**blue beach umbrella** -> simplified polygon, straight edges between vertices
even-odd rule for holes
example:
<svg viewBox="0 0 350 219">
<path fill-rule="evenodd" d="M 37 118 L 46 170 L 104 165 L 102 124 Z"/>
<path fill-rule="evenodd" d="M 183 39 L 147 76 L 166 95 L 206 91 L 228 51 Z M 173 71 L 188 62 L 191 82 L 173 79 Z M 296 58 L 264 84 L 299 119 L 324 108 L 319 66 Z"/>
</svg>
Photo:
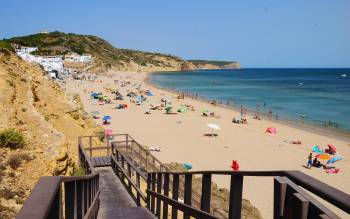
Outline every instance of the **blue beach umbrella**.
<svg viewBox="0 0 350 219">
<path fill-rule="evenodd" d="M 343 159 L 339 156 L 335 156 L 333 157 L 327 161 L 327 164 L 336 163 L 334 162 L 338 161 Z"/>
<path fill-rule="evenodd" d="M 103 116 L 102 120 L 107 121 L 107 120 L 111 120 L 111 117 L 108 115 L 104 115 L 106 116 Z"/>
<path fill-rule="evenodd" d="M 314 147 L 313 145 L 312 151 L 316 153 L 320 153 L 319 154 L 323 153 L 323 150 L 322 152 L 316 144 Z"/>
<path fill-rule="evenodd" d="M 188 170 L 192 169 L 192 164 L 188 163 L 184 163 L 183 166 L 186 170 Z"/>
</svg>

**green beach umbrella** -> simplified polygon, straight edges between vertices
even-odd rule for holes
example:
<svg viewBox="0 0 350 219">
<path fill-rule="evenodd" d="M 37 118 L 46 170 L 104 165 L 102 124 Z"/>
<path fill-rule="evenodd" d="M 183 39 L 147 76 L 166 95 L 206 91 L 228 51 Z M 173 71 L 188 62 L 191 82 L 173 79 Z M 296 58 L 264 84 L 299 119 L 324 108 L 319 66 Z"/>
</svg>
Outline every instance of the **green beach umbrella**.
<svg viewBox="0 0 350 219">
<path fill-rule="evenodd" d="M 173 107 L 170 106 L 165 108 L 166 112 L 166 113 L 170 113 L 173 108 Z"/>
<path fill-rule="evenodd" d="M 204 109 L 203 108 L 202 113 L 209 113 L 209 110 L 208 109 Z"/>
</svg>

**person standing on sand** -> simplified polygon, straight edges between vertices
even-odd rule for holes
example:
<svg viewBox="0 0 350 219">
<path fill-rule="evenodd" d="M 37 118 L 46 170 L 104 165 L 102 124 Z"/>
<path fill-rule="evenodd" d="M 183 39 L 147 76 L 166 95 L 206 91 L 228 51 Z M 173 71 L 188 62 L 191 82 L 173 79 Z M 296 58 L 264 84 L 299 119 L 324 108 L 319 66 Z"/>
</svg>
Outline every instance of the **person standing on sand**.
<svg viewBox="0 0 350 219">
<path fill-rule="evenodd" d="M 307 168 L 310 169 L 311 169 L 312 165 L 312 153 L 310 153 L 308 157 Z"/>
</svg>

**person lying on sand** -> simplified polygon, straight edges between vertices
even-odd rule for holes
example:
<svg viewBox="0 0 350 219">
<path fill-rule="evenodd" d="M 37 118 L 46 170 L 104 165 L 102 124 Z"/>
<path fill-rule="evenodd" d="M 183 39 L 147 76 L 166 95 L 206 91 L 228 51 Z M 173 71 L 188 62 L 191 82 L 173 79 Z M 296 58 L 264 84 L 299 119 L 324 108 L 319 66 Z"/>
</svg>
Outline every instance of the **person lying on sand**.
<svg viewBox="0 0 350 219">
<path fill-rule="evenodd" d="M 220 118 L 220 115 L 215 114 L 215 112 L 210 112 L 210 114 L 209 114 L 211 117 Z"/>
<path fill-rule="evenodd" d="M 253 119 L 261 120 L 261 118 L 256 114 L 254 114 Z"/>
</svg>

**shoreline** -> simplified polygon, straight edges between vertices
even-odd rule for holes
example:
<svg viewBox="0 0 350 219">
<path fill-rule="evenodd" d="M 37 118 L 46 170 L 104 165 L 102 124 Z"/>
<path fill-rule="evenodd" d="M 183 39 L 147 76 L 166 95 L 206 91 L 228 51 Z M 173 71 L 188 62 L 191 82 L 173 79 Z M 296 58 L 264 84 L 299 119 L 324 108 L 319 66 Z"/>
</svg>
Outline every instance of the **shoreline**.
<svg viewBox="0 0 350 219">
<path fill-rule="evenodd" d="M 350 142 L 350 132 L 330 128 L 330 129 L 308 123 L 303 123 L 299 121 L 285 118 L 281 117 L 277 120 L 272 118 L 267 113 L 259 112 L 259 116 L 262 120 L 266 120 L 272 122 L 288 126 L 292 128 L 300 129 L 304 131 L 310 132 L 314 134 L 322 135 L 333 138 L 337 138 L 337 139 Z M 161 72 L 146 72 L 147 76 L 144 80 L 144 83 L 149 86 L 159 90 L 163 90 L 173 94 L 178 94 L 182 92 L 180 91 L 173 90 L 165 87 L 161 87 L 151 82 L 150 78 L 152 74 L 156 74 Z M 217 103 L 216 107 L 219 107 L 231 110 L 236 113 L 240 113 L 239 106 L 230 104 L 231 105 Z M 198 101 L 203 103 L 210 104 L 211 101 L 221 101 L 219 100 L 212 100 L 198 97 L 198 99 L 193 99 L 185 95 L 186 98 L 194 101 Z M 247 115 L 253 116 L 255 112 L 254 110 L 248 108 L 244 108 L 248 111 Z M 179 73 L 181 72 L 177 71 Z"/>
</svg>

